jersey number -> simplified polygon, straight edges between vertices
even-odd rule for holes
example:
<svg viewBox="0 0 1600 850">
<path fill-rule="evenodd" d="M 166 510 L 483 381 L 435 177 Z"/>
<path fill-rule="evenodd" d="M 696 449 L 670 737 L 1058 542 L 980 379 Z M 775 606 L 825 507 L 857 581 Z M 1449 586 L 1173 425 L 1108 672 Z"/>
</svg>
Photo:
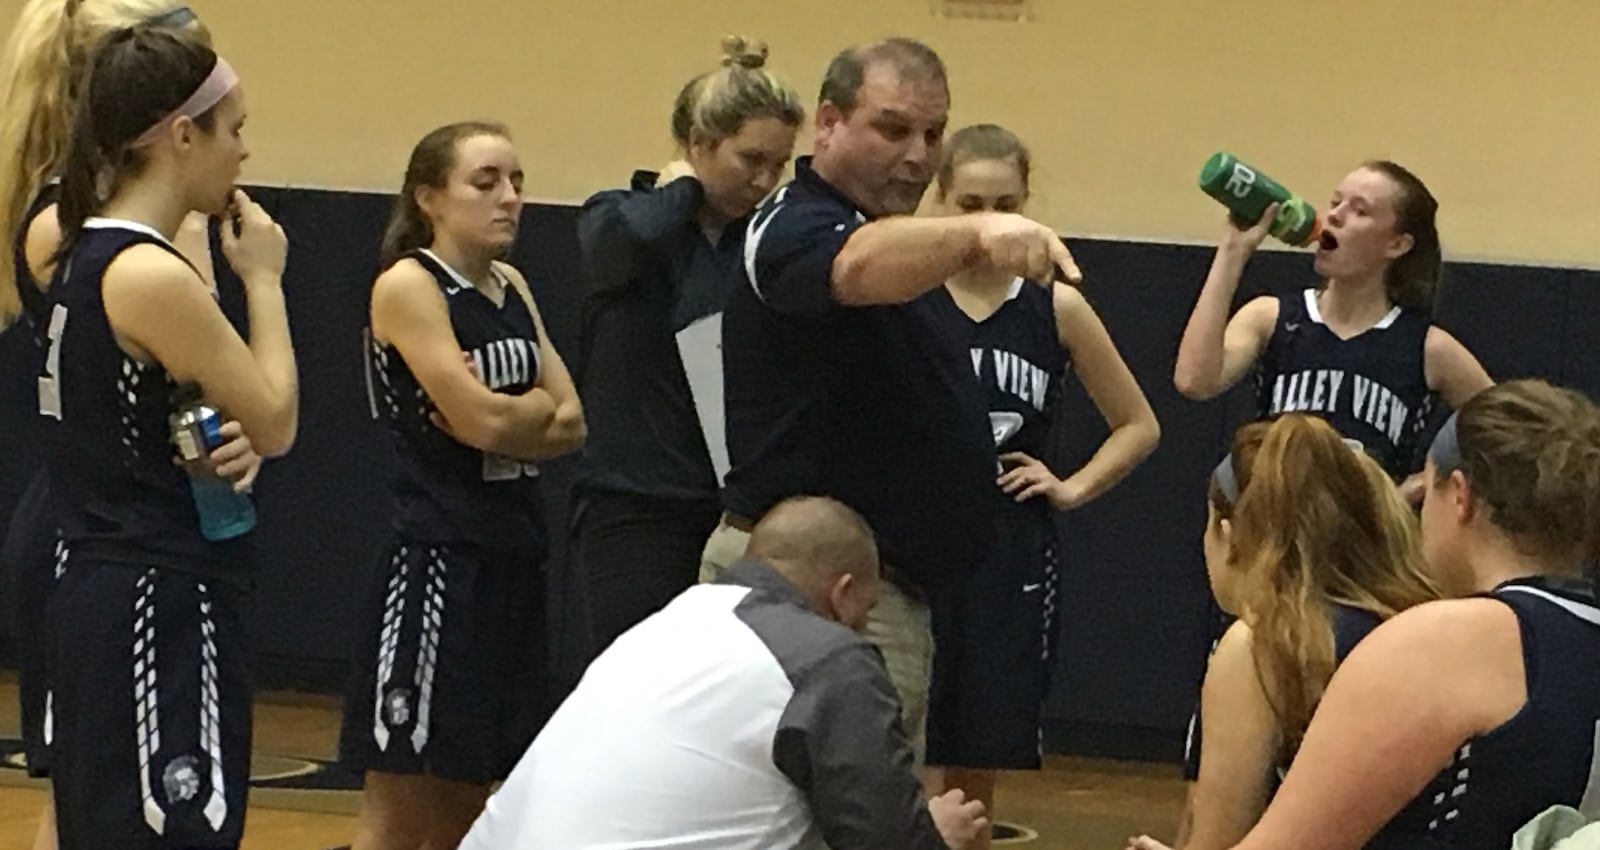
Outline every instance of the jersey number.
<svg viewBox="0 0 1600 850">
<path fill-rule="evenodd" d="M 1022 414 L 1012 411 L 991 411 L 989 414 L 994 442 L 997 447 L 1001 446 L 1020 431 L 1025 423 Z"/>
<path fill-rule="evenodd" d="M 58 420 L 62 418 L 60 385 L 58 377 L 60 354 L 60 344 L 67 318 L 67 307 L 58 304 L 53 307 L 47 334 L 49 346 L 43 375 L 38 380 L 39 411 L 41 415 L 49 416 Z"/>
</svg>

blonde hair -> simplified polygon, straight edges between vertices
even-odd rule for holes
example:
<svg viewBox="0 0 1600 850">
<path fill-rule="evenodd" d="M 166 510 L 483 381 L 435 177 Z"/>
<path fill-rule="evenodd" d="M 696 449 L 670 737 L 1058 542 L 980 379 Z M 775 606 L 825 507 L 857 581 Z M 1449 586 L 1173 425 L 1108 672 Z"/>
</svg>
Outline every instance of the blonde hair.
<svg viewBox="0 0 1600 850">
<path fill-rule="evenodd" d="M 1289 413 L 1263 429 L 1259 425 L 1241 433 L 1234 456 L 1249 457 L 1249 475 L 1233 514 L 1233 567 L 1241 571 L 1240 592 L 1245 618 L 1252 629 L 1252 651 L 1257 672 L 1275 714 L 1287 756 L 1295 752 L 1337 664 L 1332 615 L 1335 604 L 1363 610 L 1383 619 L 1441 595 L 1425 571 L 1417 519 L 1381 466 L 1364 452 L 1352 449 L 1325 420 Z"/>
<path fill-rule="evenodd" d="M 17 20 L 0 63 L 0 138 L 15 149 L 0 165 L 0 232 L 9 241 L 17 240 L 25 223 L 21 220 L 38 193 L 61 168 L 66 155 L 79 85 L 95 45 L 111 31 L 159 18 L 182 7 L 172 0 L 28 0 Z M 9 326 L 20 310 L 15 283 L 20 270 L 15 267 L 15 253 L 8 243 L 0 253 L 0 329 Z M 194 20 L 197 38 L 209 42 L 209 34 Z"/>
<path fill-rule="evenodd" d="M 721 68 L 697 76 L 683 86 L 674 104 L 671 127 L 674 140 L 683 148 L 700 139 L 715 144 L 736 134 L 747 121 L 762 118 L 776 118 L 791 127 L 798 127 L 805 119 L 805 111 L 797 92 L 763 67 L 769 52 L 766 44 L 736 36 L 723 38 Z"/>
</svg>

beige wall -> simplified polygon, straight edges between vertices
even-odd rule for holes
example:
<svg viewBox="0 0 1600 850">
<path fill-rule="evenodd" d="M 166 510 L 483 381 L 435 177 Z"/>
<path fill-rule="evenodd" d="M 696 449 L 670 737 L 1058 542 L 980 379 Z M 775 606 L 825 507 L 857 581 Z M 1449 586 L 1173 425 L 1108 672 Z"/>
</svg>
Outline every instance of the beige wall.
<svg viewBox="0 0 1600 850">
<path fill-rule="evenodd" d="M 433 125 L 465 117 L 492 116 L 514 127 L 529 174 L 531 196 L 570 201 L 625 180 L 632 167 L 656 165 L 670 153 L 665 128 L 668 104 L 683 80 L 713 62 L 722 33 L 747 33 L 772 44 L 772 64 L 812 99 L 827 59 L 845 43 L 894 33 L 922 37 L 941 51 L 952 69 L 955 127 L 979 120 L 1006 123 L 1033 145 L 1036 160 L 1035 215 L 1069 233 L 1184 241 L 1212 239 L 1221 224 L 1220 210 L 1194 187 L 1199 165 L 1215 148 L 1231 149 L 1319 204 L 1344 172 L 1367 157 L 1393 157 L 1418 171 L 1441 199 L 1445 250 L 1454 256 L 1600 266 L 1600 49 L 1600 1 L 1571 0 L 1032 0 L 1037 20 L 1026 24 L 943 20 L 930 14 L 930 0 L 564 0 L 191 0 L 245 78 L 250 103 L 251 182 L 393 190 L 411 143 Z M 0 11 L 11 20 L 21 0 L 0 0 Z"/>
</svg>

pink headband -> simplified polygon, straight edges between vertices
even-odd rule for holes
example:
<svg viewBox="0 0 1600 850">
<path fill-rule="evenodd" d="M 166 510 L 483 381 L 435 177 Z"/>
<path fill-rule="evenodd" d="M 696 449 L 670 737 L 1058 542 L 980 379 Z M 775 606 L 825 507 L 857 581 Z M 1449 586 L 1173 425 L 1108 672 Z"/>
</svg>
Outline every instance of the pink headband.
<svg viewBox="0 0 1600 850">
<path fill-rule="evenodd" d="M 186 101 L 142 134 L 134 143 L 134 148 L 154 143 L 180 117 L 196 118 L 214 107 L 237 86 L 239 81 L 236 73 L 226 61 L 219 56 L 210 74 Z"/>
</svg>

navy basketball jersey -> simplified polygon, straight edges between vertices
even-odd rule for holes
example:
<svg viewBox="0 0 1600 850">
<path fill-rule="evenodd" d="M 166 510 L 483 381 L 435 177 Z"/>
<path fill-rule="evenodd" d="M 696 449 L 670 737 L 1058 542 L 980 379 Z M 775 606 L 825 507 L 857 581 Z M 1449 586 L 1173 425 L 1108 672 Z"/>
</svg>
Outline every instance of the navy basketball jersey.
<svg viewBox="0 0 1600 850">
<path fill-rule="evenodd" d="M 1267 419 L 1283 413 L 1300 412 L 1320 417 L 1346 438 L 1355 439 L 1397 480 L 1419 470 L 1421 453 L 1415 450 L 1432 401 L 1424 369 L 1424 345 L 1431 322 L 1425 314 L 1396 306 L 1372 327 L 1351 339 L 1341 339 L 1324 323 L 1316 301 L 1317 290 L 1307 288 L 1302 294 L 1280 296 L 1277 324 L 1260 361 L 1257 388 L 1259 416 Z"/>
<path fill-rule="evenodd" d="M 1336 602 L 1328 605 L 1329 624 L 1332 632 L 1335 667 L 1343 663 L 1360 642 L 1382 623 L 1382 619 L 1377 614 L 1369 610 Z M 1281 756 L 1277 780 L 1280 784 L 1293 760 L 1294 753 L 1286 751 Z"/>
<path fill-rule="evenodd" d="M 390 484 L 397 531 L 409 539 L 431 544 L 466 544 L 543 558 L 547 541 L 542 519 L 537 466 L 463 444 L 435 426 L 429 419 L 436 408 L 397 350 L 373 339 L 368 344 L 368 374 L 374 415 L 385 423 L 396 453 Z M 504 298 L 499 306 L 428 250 L 408 254 L 433 276 L 446 300 L 455 337 L 465 353 L 470 355 L 480 379 L 494 392 L 516 395 L 531 391 L 540 376 L 540 340 L 528 305 L 516 287 L 497 269 L 493 272 L 503 286 Z"/>
<path fill-rule="evenodd" d="M 1342 663 L 1362 640 L 1381 623 L 1380 616 L 1369 610 L 1335 602 L 1330 605 L 1330 623 L 1332 628 L 1336 663 Z"/>
<path fill-rule="evenodd" d="M 120 253 L 139 244 L 155 244 L 182 258 L 177 249 L 156 230 L 135 222 L 93 217 L 87 221 L 70 256 L 63 261 L 49 290 L 50 312 L 45 330 L 50 346 L 39 382 L 40 414 L 54 420 L 48 463 L 60 492 L 63 533 L 73 558 L 137 566 L 171 568 L 239 582 L 249 559 L 240 557 L 245 536 L 222 544 L 204 540 L 186 474 L 175 462 L 169 422 L 176 384 L 158 363 L 140 363 L 120 348 L 103 306 L 102 291 L 104 272 Z"/>
<path fill-rule="evenodd" d="M 1328 605 L 1329 622 L 1332 634 L 1336 667 L 1344 661 L 1361 641 L 1382 622 L 1379 616 L 1371 611 L 1337 602 Z M 1184 775 L 1187 781 L 1196 781 L 1199 775 L 1203 730 L 1201 714 L 1198 708 L 1191 717 L 1186 741 Z M 1293 760 L 1294 754 L 1286 747 L 1279 755 L 1278 762 L 1270 784 L 1269 796 L 1275 794 Z M 1214 641 L 1210 650 L 1214 653 L 1218 643 Z"/>
<path fill-rule="evenodd" d="M 1581 802 L 1600 803 L 1600 772 L 1595 769 L 1596 740 L 1600 735 L 1600 613 L 1592 584 L 1585 580 L 1527 578 L 1504 583 L 1488 594 L 1512 608 L 1519 622 L 1528 698 L 1522 710 L 1501 727 L 1463 744 L 1450 764 L 1380 832 L 1372 847 L 1412 847 L 1419 835 L 1456 850 L 1500 850 L 1510 845 L 1511 836 L 1536 815 L 1557 804 L 1578 808 Z"/>
<path fill-rule="evenodd" d="M 994 313 L 979 322 L 966 314 L 943 287 L 930 295 L 931 304 L 953 337 L 963 341 L 972 367 L 986 398 L 997 453 L 1024 452 L 1043 462 L 1047 452 L 1050 421 L 1069 362 L 1057 331 L 1052 290 L 1016 278 L 1006 299 Z"/>
</svg>

